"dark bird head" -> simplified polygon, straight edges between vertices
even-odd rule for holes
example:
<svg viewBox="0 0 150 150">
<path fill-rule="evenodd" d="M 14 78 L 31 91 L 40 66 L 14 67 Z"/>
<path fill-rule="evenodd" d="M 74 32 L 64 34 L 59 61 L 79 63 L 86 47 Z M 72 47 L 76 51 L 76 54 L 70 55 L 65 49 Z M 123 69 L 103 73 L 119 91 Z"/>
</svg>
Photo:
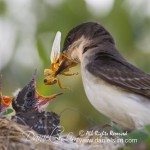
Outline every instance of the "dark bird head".
<svg viewBox="0 0 150 150">
<path fill-rule="evenodd" d="M 83 57 L 89 49 L 92 49 L 99 46 L 101 44 L 105 42 L 105 43 L 110 44 L 115 44 L 113 39 L 111 35 L 104 27 L 97 23 L 93 22 L 86 22 L 88 23 L 84 23 L 77 26 L 70 31 L 69 32 L 66 37 L 64 43 L 63 49 L 62 51 L 66 57 L 64 57 L 62 62 L 56 73 L 56 75 L 60 73 L 65 69 L 74 63 L 79 63 L 81 62 Z"/>
<path fill-rule="evenodd" d="M 48 96 L 44 96 L 38 93 L 36 89 L 36 80 L 37 70 L 35 70 L 32 76 L 32 78 L 29 83 L 22 88 L 17 95 L 13 98 L 12 102 L 12 106 L 16 112 L 16 113 L 21 112 L 25 113 L 26 112 L 35 110 L 36 112 L 42 110 L 42 108 L 40 107 L 42 107 L 47 103 L 58 96 L 59 95 L 63 94 L 61 93 L 55 94 Z M 4 98 L 6 99 L 7 97 L 5 96 Z"/>
<path fill-rule="evenodd" d="M 32 77 L 31 81 L 20 90 L 16 97 L 12 100 L 12 105 L 16 112 L 22 111 L 26 111 L 31 110 L 34 108 L 35 97 L 36 89 L 35 90 L 36 86 L 36 78 L 37 70 L 35 70 Z"/>
</svg>

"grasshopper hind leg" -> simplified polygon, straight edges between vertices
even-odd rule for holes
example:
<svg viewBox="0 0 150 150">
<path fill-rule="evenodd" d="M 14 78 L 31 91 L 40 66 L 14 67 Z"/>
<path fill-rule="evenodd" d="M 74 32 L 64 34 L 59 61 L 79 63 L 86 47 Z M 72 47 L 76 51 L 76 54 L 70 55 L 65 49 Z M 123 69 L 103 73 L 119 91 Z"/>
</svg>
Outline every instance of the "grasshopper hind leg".
<svg viewBox="0 0 150 150">
<path fill-rule="evenodd" d="M 78 75 L 80 73 L 76 72 L 78 73 L 68 73 L 62 72 L 64 73 L 60 73 L 65 76 L 69 76 Z"/>
<path fill-rule="evenodd" d="M 61 89 L 69 89 L 71 88 L 63 87 L 59 78 L 57 77 L 58 84 Z"/>
</svg>

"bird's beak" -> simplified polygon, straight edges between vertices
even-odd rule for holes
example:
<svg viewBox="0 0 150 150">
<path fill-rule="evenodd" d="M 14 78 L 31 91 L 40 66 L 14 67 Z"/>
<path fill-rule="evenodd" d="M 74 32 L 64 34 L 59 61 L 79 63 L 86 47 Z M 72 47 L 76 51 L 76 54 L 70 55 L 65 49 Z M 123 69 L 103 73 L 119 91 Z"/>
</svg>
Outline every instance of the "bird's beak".
<svg viewBox="0 0 150 150">
<path fill-rule="evenodd" d="M 50 100 L 56 98 L 58 96 L 63 94 L 64 93 L 59 93 L 48 96 L 46 96 L 40 95 L 36 90 L 35 92 L 35 97 L 38 99 L 46 100 Z"/>
<path fill-rule="evenodd" d="M 60 63 L 60 64 L 56 72 L 55 71 L 55 76 L 56 76 L 61 73 L 68 69 L 69 68 L 75 66 L 77 63 L 72 60 L 72 59 L 67 56 L 64 56 L 67 54 L 61 54 L 63 55 L 62 60 Z"/>
<path fill-rule="evenodd" d="M 5 106 L 9 106 L 9 105 L 14 97 L 2 96 L 2 104 L 7 105 Z"/>
</svg>

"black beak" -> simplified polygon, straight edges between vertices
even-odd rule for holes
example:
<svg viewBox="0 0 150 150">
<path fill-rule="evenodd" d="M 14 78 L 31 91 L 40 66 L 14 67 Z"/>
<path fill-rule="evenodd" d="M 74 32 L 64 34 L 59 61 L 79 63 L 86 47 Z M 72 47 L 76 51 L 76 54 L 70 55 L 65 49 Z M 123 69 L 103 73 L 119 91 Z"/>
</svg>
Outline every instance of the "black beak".
<svg viewBox="0 0 150 150">
<path fill-rule="evenodd" d="M 56 70 L 55 76 L 56 76 L 62 72 L 64 72 L 66 70 L 67 72 L 67 69 L 71 67 L 76 65 L 76 63 L 72 61 L 65 57 L 63 57 L 62 62 L 61 60 L 60 67 L 59 65 L 57 72 Z"/>
</svg>

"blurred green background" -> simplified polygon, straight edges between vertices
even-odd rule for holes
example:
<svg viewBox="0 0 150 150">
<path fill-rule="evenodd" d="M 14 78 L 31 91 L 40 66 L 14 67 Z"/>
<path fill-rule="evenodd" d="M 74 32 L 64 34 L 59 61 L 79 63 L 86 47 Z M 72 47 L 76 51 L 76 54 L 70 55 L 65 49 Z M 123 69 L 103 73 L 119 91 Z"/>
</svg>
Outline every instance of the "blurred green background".
<svg viewBox="0 0 150 150">
<path fill-rule="evenodd" d="M 50 86 L 45 86 L 43 83 L 43 71 L 45 68 L 49 68 L 50 62 L 49 57 L 51 50 L 52 44 L 55 34 L 58 30 L 62 32 L 62 38 L 61 47 L 68 31 L 77 25 L 83 22 L 92 21 L 99 22 L 111 32 L 116 42 L 116 46 L 126 59 L 146 72 L 150 72 L 150 0 L 73 0 L 4 0 L 0 0 L 0 71 L 3 76 L 3 95 L 11 95 L 16 89 L 21 88 L 28 83 L 31 78 L 33 70 L 36 68 L 38 69 L 37 84 L 37 89 L 41 94 L 48 95 L 59 92 L 63 92 L 64 94 L 51 102 L 49 105 L 48 109 L 61 115 L 61 124 L 65 129 L 66 132 L 71 132 L 78 133 L 78 130 L 87 129 L 94 125 L 100 125 L 110 121 L 93 108 L 86 97 L 82 84 L 81 75 L 68 77 L 62 76 L 60 77 L 64 87 L 70 87 L 72 90 L 61 90 L 58 85 Z M 80 72 L 80 66 L 75 67 L 70 72 Z"/>
</svg>

